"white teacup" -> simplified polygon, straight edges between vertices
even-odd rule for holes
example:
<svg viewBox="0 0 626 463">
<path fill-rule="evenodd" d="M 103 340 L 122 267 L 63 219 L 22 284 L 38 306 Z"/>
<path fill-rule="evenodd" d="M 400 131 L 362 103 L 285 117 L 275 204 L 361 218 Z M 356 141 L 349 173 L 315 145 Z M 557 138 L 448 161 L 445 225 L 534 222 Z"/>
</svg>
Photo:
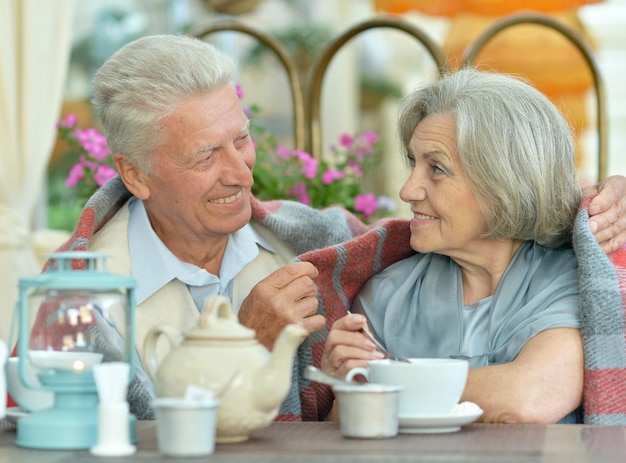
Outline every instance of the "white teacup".
<svg viewBox="0 0 626 463">
<path fill-rule="evenodd" d="M 402 386 L 399 399 L 399 416 L 403 417 L 443 415 L 448 414 L 459 401 L 465 388 L 468 370 L 468 361 L 459 359 L 412 358 L 410 363 L 395 361 L 386 359 L 369 361 L 368 368 L 353 368 L 345 378 L 350 381 L 359 374 L 365 376 L 370 383 Z"/>
<path fill-rule="evenodd" d="M 29 412 L 42 410 L 52 407 L 54 403 L 54 394 L 52 391 L 31 389 L 26 387 L 19 378 L 19 357 L 11 357 L 7 359 L 6 368 L 7 388 L 11 397 L 19 406 L 21 410 Z M 28 362 L 27 364 L 27 371 L 28 377 L 33 384 L 39 385 L 40 383 L 35 370 Z"/>
</svg>

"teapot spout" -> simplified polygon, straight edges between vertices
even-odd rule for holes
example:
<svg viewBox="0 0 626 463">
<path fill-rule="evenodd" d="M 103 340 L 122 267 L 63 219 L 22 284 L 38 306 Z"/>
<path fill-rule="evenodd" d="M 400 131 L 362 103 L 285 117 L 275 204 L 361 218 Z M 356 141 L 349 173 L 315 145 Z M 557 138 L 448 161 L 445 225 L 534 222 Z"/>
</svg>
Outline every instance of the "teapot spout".
<svg viewBox="0 0 626 463">
<path fill-rule="evenodd" d="M 295 352 L 304 339 L 309 335 L 308 331 L 300 325 L 291 324 L 283 328 L 274 345 L 269 361 L 256 372 L 254 380 L 254 401 L 257 409 L 269 411 L 279 406 L 286 398 L 291 387 L 292 379 L 292 374 Z"/>
</svg>

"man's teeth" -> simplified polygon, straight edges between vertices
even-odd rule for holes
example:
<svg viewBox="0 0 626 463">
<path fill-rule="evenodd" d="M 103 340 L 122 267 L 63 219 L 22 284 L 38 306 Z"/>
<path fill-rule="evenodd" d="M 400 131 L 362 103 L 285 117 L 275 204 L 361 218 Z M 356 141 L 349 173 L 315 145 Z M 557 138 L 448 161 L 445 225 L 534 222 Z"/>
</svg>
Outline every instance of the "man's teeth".
<svg viewBox="0 0 626 463">
<path fill-rule="evenodd" d="M 240 191 L 236 194 L 225 198 L 213 199 L 215 200 L 210 200 L 211 203 L 223 204 L 232 202 L 242 197 L 243 193 L 244 192 Z"/>
<path fill-rule="evenodd" d="M 427 215 L 421 214 L 414 214 L 414 218 L 418 220 L 425 220 L 434 219 L 435 217 Z"/>
</svg>

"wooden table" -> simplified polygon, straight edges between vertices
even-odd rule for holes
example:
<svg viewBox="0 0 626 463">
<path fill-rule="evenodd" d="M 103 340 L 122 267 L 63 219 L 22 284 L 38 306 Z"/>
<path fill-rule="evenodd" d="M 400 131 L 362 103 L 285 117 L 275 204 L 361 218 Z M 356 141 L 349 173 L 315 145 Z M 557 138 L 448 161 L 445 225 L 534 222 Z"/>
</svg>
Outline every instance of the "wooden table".
<svg viewBox="0 0 626 463">
<path fill-rule="evenodd" d="M 225 462 L 349 462 L 402 462 L 406 461 L 427 462 L 491 462 L 608 463 L 626 462 L 626 428 L 621 426 L 546 425 L 515 425 L 475 424 L 463 427 L 459 432 L 444 434 L 400 434 L 396 438 L 383 440 L 360 440 L 343 438 L 337 423 L 306 422 L 302 423 L 274 423 L 269 427 L 256 433 L 250 441 L 236 444 L 218 444 L 213 455 L 199 459 L 162 457 L 158 452 L 155 431 L 156 422 L 138 422 L 138 451 L 134 456 L 113 458 L 96 458 L 87 451 L 45 450 L 26 449 L 15 446 L 15 431 L 0 431 L 0 463 L 14 463 L 91 462 L 104 460 L 119 463 L 162 460 L 170 463 L 196 461 Z"/>
</svg>

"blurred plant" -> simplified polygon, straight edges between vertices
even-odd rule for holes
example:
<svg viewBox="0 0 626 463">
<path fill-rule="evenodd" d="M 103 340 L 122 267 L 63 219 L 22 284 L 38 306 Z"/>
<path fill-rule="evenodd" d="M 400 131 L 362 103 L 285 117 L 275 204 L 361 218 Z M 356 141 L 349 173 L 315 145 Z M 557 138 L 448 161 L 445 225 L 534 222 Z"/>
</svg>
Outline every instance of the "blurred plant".
<svg viewBox="0 0 626 463">
<path fill-rule="evenodd" d="M 308 79 L 312 64 L 317 60 L 325 46 L 333 36 L 333 30 L 326 25 L 313 23 L 303 23 L 290 26 L 284 29 L 278 31 L 274 31 L 272 35 L 284 48 L 287 53 L 293 60 L 295 67 L 298 71 L 301 84 L 305 85 Z M 256 43 L 249 51 L 244 58 L 245 64 L 256 65 L 262 64 L 262 58 L 270 50 L 267 46 L 261 43 Z"/>
<path fill-rule="evenodd" d="M 320 54 L 323 48 L 333 36 L 333 30 L 326 25 L 313 23 L 303 23 L 290 26 L 286 28 L 272 32 L 271 35 L 284 46 L 288 54 L 294 58 L 297 67 L 302 68 L 307 68 Z M 263 43 L 256 43 L 250 50 L 244 59 L 249 64 L 261 64 L 261 57 L 267 53 L 268 49 Z"/>
<path fill-rule="evenodd" d="M 385 196 L 379 196 L 364 189 L 363 182 L 364 174 L 376 168 L 380 163 L 382 151 L 376 132 L 369 132 L 356 136 L 345 133 L 339 137 L 338 144 L 330 147 L 330 160 L 320 160 L 301 150 L 287 148 L 278 144 L 273 135 L 265 130 L 256 123 L 254 116 L 260 112 L 260 108 L 254 105 L 247 109 L 251 122 L 251 133 L 255 141 L 256 153 L 253 193 L 258 199 L 266 200 L 279 199 L 292 199 L 316 208 L 323 208 L 331 206 L 342 206 L 367 222 L 388 215 L 395 207 L 395 201 Z M 240 99 L 243 94 L 239 88 Z"/>
<path fill-rule="evenodd" d="M 63 154 L 66 160 L 71 163 L 65 182 L 66 187 L 75 188 L 75 196 L 84 203 L 96 190 L 116 174 L 110 150 L 104 135 L 94 128 L 81 129 L 77 128 L 77 117 L 73 114 L 69 114 L 57 123 L 58 139 L 64 141 L 66 147 Z"/>
</svg>

